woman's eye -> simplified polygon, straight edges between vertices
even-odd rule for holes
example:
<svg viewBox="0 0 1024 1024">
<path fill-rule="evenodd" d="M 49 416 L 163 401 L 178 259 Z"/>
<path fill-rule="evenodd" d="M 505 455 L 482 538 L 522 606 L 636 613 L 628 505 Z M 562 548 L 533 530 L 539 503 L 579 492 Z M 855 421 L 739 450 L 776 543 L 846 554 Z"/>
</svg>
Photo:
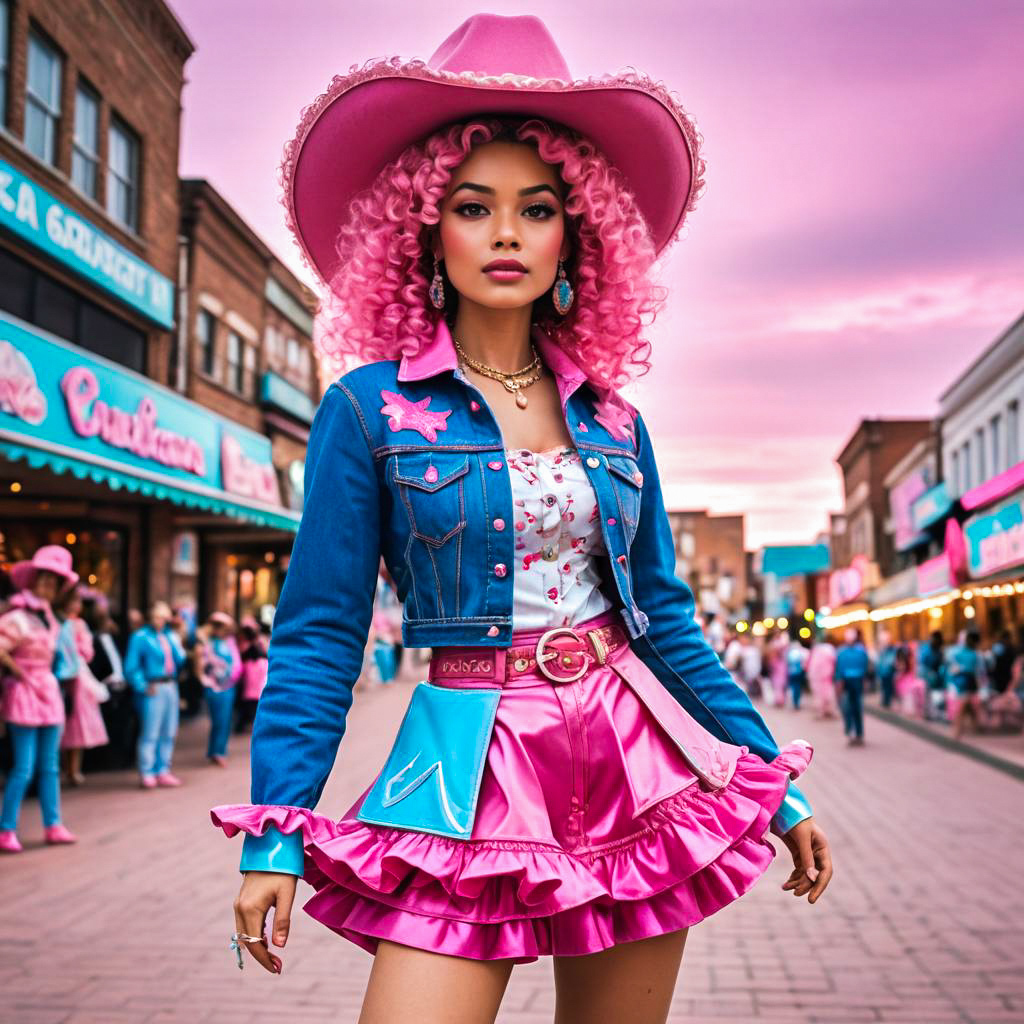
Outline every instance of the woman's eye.
<svg viewBox="0 0 1024 1024">
<path fill-rule="evenodd" d="M 547 219 L 555 215 L 556 211 L 549 203 L 535 203 L 528 207 L 525 212 L 531 215 L 531 219 Z"/>
<path fill-rule="evenodd" d="M 481 204 L 477 202 L 466 202 L 456 208 L 457 213 L 469 216 L 475 216 L 477 211 L 487 212 L 485 207 Z"/>
</svg>

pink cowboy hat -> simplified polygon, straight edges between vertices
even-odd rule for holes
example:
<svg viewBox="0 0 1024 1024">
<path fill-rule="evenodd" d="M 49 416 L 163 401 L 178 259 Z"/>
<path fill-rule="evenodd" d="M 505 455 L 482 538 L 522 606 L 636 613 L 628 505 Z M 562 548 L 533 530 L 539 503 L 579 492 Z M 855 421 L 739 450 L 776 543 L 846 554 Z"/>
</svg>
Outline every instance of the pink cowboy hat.
<svg viewBox="0 0 1024 1024">
<path fill-rule="evenodd" d="M 24 560 L 13 564 L 7 572 L 15 589 L 22 590 L 31 587 L 39 571 L 49 571 L 65 579 L 63 589 L 68 589 L 79 581 L 79 575 L 72 570 L 72 557 L 70 551 L 60 545 L 45 545 L 36 550 L 31 560 Z"/>
<path fill-rule="evenodd" d="M 327 90 L 304 111 L 294 139 L 286 147 L 280 173 L 287 219 L 308 264 L 325 284 L 336 269 L 335 241 L 352 196 L 370 186 L 382 168 L 408 147 L 444 124 L 488 114 L 534 116 L 559 121 L 590 139 L 627 179 L 659 252 L 674 240 L 703 185 L 704 162 L 699 155 L 701 138 L 691 118 L 664 85 L 632 70 L 594 78 L 574 79 L 552 36 L 538 17 L 476 14 L 459 26 L 427 61 L 394 58 L 372 61 L 334 78 Z"/>
</svg>

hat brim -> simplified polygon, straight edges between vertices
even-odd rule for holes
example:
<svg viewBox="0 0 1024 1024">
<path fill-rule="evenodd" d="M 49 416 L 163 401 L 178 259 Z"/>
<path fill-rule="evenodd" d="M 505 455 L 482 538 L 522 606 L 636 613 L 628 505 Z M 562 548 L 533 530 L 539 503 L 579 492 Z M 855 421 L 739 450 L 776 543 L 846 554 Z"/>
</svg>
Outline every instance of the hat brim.
<svg viewBox="0 0 1024 1024">
<path fill-rule="evenodd" d="M 663 85 L 634 72 L 570 82 L 544 81 L 507 76 L 491 78 L 437 72 L 418 61 L 407 64 L 380 62 L 334 80 L 330 88 L 306 110 L 294 140 L 286 147 L 281 176 L 289 224 L 311 269 L 326 283 L 337 268 L 336 238 L 353 196 L 370 186 L 382 168 L 409 146 L 445 124 L 488 114 L 534 116 L 559 121 L 590 139 L 624 176 L 649 227 L 656 250 L 660 252 L 676 237 L 703 184 L 703 161 L 699 154 L 701 138 L 691 118 Z"/>
<path fill-rule="evenodd" d="M 52 567 L 40 566 L 30 560 L 25 560 L 13 564 L 7 572 L 13 587 L 17 590 L 23 590 L 31 587 L 37 574 L 42 571 L 50 572 L 64 580 L 60 591 L 66 591 L 77 583 L 80 578 L 78 574 L 74 572 L 67 573 Z"/>
</svg>

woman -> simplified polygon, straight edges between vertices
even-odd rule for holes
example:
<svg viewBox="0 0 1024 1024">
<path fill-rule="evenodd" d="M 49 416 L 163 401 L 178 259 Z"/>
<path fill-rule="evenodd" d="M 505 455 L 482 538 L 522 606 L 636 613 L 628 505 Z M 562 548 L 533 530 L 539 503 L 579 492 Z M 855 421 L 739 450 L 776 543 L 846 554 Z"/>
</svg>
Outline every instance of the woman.
<svg viewBox="0 0 1024 1024">
<path fill-rule="evenodd" d="M 267 642 L 257 621 L 250 617 L 241 624 L 239 650 L 241 661 L 241 680 L 235 731 L 241 733 L 249 731 L 254 719 L 259 699 L 266 683 L 268 665 L 267 654 Z"/>
<path fill-rule="evenodd" d="M 10 609 L 0 617 L 0 662 L 3 692 L 2 712 L 12 739 L 14 763 L 5 785 L 0 823 L 0 852 L 15 853 L 23 850 L 16 833 L 22 800 L 34 776 L 37 781 L 46 844 L 76 843 L 76 838 L 61 822 L 58 765 L 58 745 L 65 718 L 63 697 L 53 670 L 59 627 L 51 606 L 62 590 L 78 583 L 69 551 L 55 544 L 38 548 L 31 560 L 16 562 L 8 572 L 16 592 L 9 600 Z"/>
<path fill-rule="evenodd" d="M 58 660 L 75 667 L 70 688 L 70 708 L 60 745 L 65 757 L 65 776 L 69 785 L 80 786 L 86 781 L 82 769 L 82 756 L 85 749 L 106 746 L 109 740 L 100 705 L 109 697 L 109 691 L 97 681 L 90 668 L 95 652 L 93 634 L 82 617 L 83 599 L 78 587 L 73 587 L 55 603 L 54 610 L 61 624 L 58 648 Z"/>
<path fill-rule="evenodd" d="M 837 705 L 834 679 L 836 658 L 836 650 L 833 644 L 823 635 L 812 647 L 808 660 L 807 671 L 809 686 L 815 700 L 816 719 L 828 719 L 837 717 Z"/>
<path fill-rule="evenodd" d="M 826 838 L 794 785 L 812 755 L 803 741 L 779 749 L 753 706 L 700 636 L 691 591 L 674 576 L 674 546 L 645 424 L 615 389 L 648 366 L 643 329 L 664 297 L 648 276 L 657 253 L 675 237 L 699 183 L 698 135 L 665 88 L 639 76 L 576 83 L 538 18 L 476 15 L 454 32 L 428 63 L 383 61 L 339 78 L 307 112 L 283 169 L 291 221 L 312 265 L 331 285 L 318 336 L 326 357 L 370 359 L 327 390 L 309 440 L 304 511 L 275 620 L 268 679 L 252 738 L 253 804 L 214 808 L 213 818 L 229 835 L 246 831 L 233 942 L 272 972 L 282 965 L 262 935 L 267 912 L 275 906 L 273 943 L 284 945 L 298 874 L 318 889 L 305 908 L 325 925 L 376 955 L 361 1021 L 493 1022 L 513 965 L 553 955 L 559 1007 L 572 1006 L 571 1020 L 664 1021 L 689 927 L 747 891 L 775 855 L 765 835 L 770 823 L 794 857 L 786 890 L 815 902 L 832 876 Z M 369 630 L 380 554 L 405 604 L 405 644 L 433 648 L 428 683 L 419 684 L 382 772 L 340 821 L 314 811 L 334 759 Z"/>
<path fill-rule="evenodd" d="M 140 788 L 153 789 L 159 786 L 173 788 L 183 784 L 171 768 L 179 721 L 179 704 L 178 673 L 185 660 L 185 652 L 178 636 L 170 627 L 171 609 L 165 601 L 155 601 L 150 609 L 149 621 L 131 634 L 125 661 L 125 675 L 134 692 L 140 725 L 137 746 L 137 764 Z"/>
<path fill-rule="evenodd" d="M 799 710 L 803 691 L 807 681 L 807 667 L 809 659 L 809 653 L 807 647 L 803 641 L 796 639 L 792 639 L 787 647 L 785 656 L 787 676 L 787 683 L 789 688 L 794 710 Z"/>
<path fill-rule="evenodd" d="M 207 751 L 207 761 L 221 768 L 227 764 L 227 752 L 236 697 L 237 684 L 244 668 L 233 632 L 234 621 L 224 612 L 215 612 L 210 616 L 204 629 L 198 632 L 194 653 L 197 674 L 203 686 L 203 691 L 210 717 L 210 730 Z"/>
</svg>

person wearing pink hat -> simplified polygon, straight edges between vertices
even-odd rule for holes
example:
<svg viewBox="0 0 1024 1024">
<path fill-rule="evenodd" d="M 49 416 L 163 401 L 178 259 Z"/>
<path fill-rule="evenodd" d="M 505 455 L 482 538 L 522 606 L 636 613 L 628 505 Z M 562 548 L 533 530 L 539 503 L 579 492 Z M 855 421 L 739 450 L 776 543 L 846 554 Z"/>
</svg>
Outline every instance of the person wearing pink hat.
<svg viewBox="0 0 1024 1024">
<path fill-rule="evenodd" d="M 701 137 L 672 92 L 638 72 L 576 79 L 540 19 L 477 13 L 456 29 L 427 61 L 380 60 L 338 76 L 304 114 L 281 168 L 287 220 L 325 293 L 314 333 L 322 357 L 346 371 L 323 396 L 308 443 L 304 511 L 275 618 L 267 683 L 253 724 L 251 804 L 215 807 L 211 818 L 229 835 L 245 832 L 231 948 L 276 973 L 299 875 L 316 888 L 306 912 L 375 956 L 361 1021 L 479 1024 L 495 1020 L 513 965 L 553 956 L 559 1020 L 662 1022 L 667 1016 L 688 929 L 748 891 L 775 857 L 769 827 L 793 856 L 793 872 L 782 888 L 814 904 L 832 877 L 827 838 L 794 784 L 814 752 L 802 739 L 780 746 L 702 636 L 691 590 L 675 576 L 675 550 L 646 424 L 618 390 L 650 367 L 646 329 L 666 297 L 652 276 L 658 255 L 677 237 L 702 187 Z M 366 766 L 367 790 L 341 818 L 314 811 L 331 770 L 363 659 L 381 556 L 404 604 L 404 644 L 432 649 L 428 681 L 418 684 L 383 768 Z M 263 934 L 272 907 L 272 939 Z"/>
<path fill-rule="evenodd" d="M 15 761 L 6 783 L 0 815 L 0 852 L 15 853 L 22 849 L 16 833 L 22 800 L 34 775 L 37 779 L 45 841 L 49 844 L 72 844 L 77 838 L 61 823 L 58 748 L 65 717 L 63 696 L 53 670 L 59 627 L 50 605 L 61 592 L 77 584 L 78 576 L 73 570 L 71 553 L 59 545 L 40 546 L 31 559 L 14 563 L 7 573 L 17 592 L 10 598 L 10 609 L 0 617 L 0 667 L 3 673 L 2 713 L 11 735 Z"/>
</svg>

